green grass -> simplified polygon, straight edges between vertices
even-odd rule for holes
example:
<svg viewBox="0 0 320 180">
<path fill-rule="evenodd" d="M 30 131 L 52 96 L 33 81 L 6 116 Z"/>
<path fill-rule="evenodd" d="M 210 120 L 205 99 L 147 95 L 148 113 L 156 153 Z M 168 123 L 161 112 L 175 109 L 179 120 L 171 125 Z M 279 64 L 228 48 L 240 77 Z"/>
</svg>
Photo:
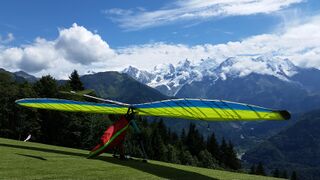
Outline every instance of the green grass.
<svg viewBox="0 0 320 180">
<path fill-rule="evenodd" d="M 234 179 L 252 180 L 265 179 L 276 179 L 266 177 L 216 170 L 179 165 L 150 160 L 148 163 L 144 163 L 139 160 L 133 160 L 123 161 L 113 158 L 109 155 L 103 155 L 96 159 L 86 159 L 88 151 L 76 149 L 54 146 L 28 142 L 24 142 L 0 138 L 0 179 L 195 179 Z"/>
</svg>

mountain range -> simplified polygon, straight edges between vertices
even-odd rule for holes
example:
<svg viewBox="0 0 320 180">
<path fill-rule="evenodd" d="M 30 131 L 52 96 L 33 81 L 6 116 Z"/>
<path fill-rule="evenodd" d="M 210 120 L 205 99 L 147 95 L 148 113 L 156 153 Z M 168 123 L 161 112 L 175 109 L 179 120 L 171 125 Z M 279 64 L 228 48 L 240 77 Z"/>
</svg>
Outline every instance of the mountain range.
<svg viewBox="0 0 320 180">
<path fill-rule="evenodd" d="M 130 66 L 122 71 L 138 81 L 156 89 L 168 96 L 203 98 L 219 98 L 239 101 L 250 102 L 249 99 L 242 98 L 236 96 L 240 93 L 242 97 L 247 96 L 240 91 L 245 91 L 246 94 L 251 94 L 250 90 L 256 93 L 264 93 L 267 87 L 269 92 L 272 91 L 282 96 L 286 93 L 291 93 L 297 90 L 300 93 L 306 96 L 319 95 L 320 86 L 317 79 L 320 75 L 320 70 L 313 68 L 303 68 L 295 66 L 290 60 L 265 56 L 261 56 L 256 58 L 232 57 L 226 59 L 220 63 L 216 60 L 212 58 L 202 59 L 194 63 L 188 60 L 181 61 L 175 66 L 171 64 L 164 64 L 156 66 L 150 71 L 140 70 L 134 67 Z M 279 104 L 271 103 L 263 103 L 263 105 L 279 107 Z M 298 111 L 298 107 L 293 107 L 293 110 Z M 254 102 L 256 104 L 256 97 Z"/>
<path fill-rule="evenodd" d="M 320 70 L 313 68 L 303 68 L 296 66 L 288 59 L 281 59 L 265 56 L 255 57 L 257 58 L 237 57 L 231 57 L 219 62 L 215 59 L 211 58 L 203 59 L 195 63 L 188 60 L 184 60 L 180 62 L 175 66 L 171 64 L 161 65 L 156 66 L 153 71 L 144 71 L 130 66 L 122 71 L 135 79 L 152 87 L 169 96 L 196 98 L 221 99 L 252 104 L 277 109 L 287 109 L 292 113 L 293 117 L 291 121 L 279 122 L 222 122 L 208 123 L 212 130 L 216 132 L 220 135 L 232 140 L 236 145 L 249 146 L 260 142 L 264 139 L 277 133 L 287 126 L 295 122 L 296 118 L 296 114 L 315 109 L 320 107 L 320 86 L 318 82 L 320 77 Z M 178 121 L 170 126 L 180 129 L 184 128 L 186 123 L 182 121 Z M 204 134 L 210 133 L 205 127 L 198 126 Z"/>
</svg>

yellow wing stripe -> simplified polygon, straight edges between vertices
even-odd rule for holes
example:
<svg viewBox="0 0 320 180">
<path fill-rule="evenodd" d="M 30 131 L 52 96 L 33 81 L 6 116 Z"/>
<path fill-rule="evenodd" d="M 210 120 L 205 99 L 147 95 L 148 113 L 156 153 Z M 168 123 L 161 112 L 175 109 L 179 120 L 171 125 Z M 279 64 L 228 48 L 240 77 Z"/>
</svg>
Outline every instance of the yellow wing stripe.
<svg viewBox="0 0 320 180">
<path fill-rule="evenodd" d="M 86 102 L 81 102 L 68 100 L 50 99 L 21 99 L 23 100 L 18 100 L 17 103 L 22 106 L 34 108 L 53 110 L 62 111 L 75 112 L 96 113 L 117 114 L 125 114 L 127 111 L 127 107 L 118 106 L 118 105 L 96 103 Z"/>
<path fill-rule="evenodd" d="M 283 120 L 285 119 L 280 112 L 276 111 L 268 112 L 257 112 L 250 110 L 236 110 L 212 108 L 201 108 L 189 107 L 187 112 L 186 108 L 178 107 L 167 107 L 169 108 L 162 107 L 160 112 L 160 108 L 137 109 L 139 115 L 146 116 L 172 117 L 176 118 L 193 119 L 210 120 L 214 121 L 235 120 Z M 203 113 L 189 113 L 190 111 L 195 112 L 200 111 Z"/>
</svg>

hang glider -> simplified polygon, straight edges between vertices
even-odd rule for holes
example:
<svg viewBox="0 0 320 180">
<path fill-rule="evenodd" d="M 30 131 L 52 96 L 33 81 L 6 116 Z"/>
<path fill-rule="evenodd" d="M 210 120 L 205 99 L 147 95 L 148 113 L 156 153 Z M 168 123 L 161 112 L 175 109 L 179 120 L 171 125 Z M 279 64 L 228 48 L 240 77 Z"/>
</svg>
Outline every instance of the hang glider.
<svg viewBox="0 0 320 180">
<path fill-rule="evenodd" d="M 194 99 L 171 99 L 139 104 L 128 104 L 116 101 L 95 97 L 85 94 L 81 94 L 74 92 L 70 92 L 73 94 L 79 95 L 98 100 L 104 103 L 83 102 L 79 101 L 61 99 L 39 98 L 20 99 L 15 102 L 19 105 L 34 108 L 53 110 L 75 112 L 95 113 L 114 114 L 119 114 L 123 115 L 112 125 L 107 128 L 100 140 L 100 142 L 89 154 L 88 158 L 93 158 L 106 151 L 111 148 L 122 146 L 121 145 L 124 140 L 128 126 L 131 125 L 139 132 L 138 128 L 134 122 L 134 115 L 147 116 L 153 116 L 188 119 L 215 121 L 253 120 L 283 120 L 290 119 L 290 113 L 285 110 L 274 110 L 252 105 L 226 101 L 220 100 Z M 140 145 L 146 162 L 147 156 L 144 150 L 143 142 L 140 139 Z"/>
<path fill-rule="evenodd" d="M 174 118 L 193 119 L 197 120 L 218 121 L 247 120 L 285 120 L 290 119 L 290 113 L 285 110 L 277 110 L 269 109 L 253 105 L 220 100 L 196 99 L 171 99 L 139 104 L 128 104 L 110 100 L 105 100 L 104 103 L 83 102 L 70 100 L 43 98 L 33 98 L 31 99 L 21 99 L 16 101 L 17 104 L 28 107 L 53 110 L 76 112 L 94 113 L 117 114 L 127 114 L 130 110 L 135 114 L 142 116 L 154 116 Z"/>
</svg>

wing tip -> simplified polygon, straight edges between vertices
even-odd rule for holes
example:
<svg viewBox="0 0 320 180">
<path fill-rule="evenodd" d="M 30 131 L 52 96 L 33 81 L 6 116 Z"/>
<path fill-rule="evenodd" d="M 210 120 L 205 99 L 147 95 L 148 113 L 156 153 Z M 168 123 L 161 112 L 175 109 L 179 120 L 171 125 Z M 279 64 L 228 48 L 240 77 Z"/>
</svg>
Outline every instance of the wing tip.
<svg viewBox="0 0 320 180">
<path fill-rule="evenodd" d="M 15 101 L 15 103 L 20 105 L 25 99 L 19 99 Z"/>
<path fill-rule="evenodd" d="M 282 119 L 289 120 L 291 118 L 291 114 L 286 110 L 281 110 L 277 112 L 279 112 L 279 114 L 284 118 Z"/>
</svg>

